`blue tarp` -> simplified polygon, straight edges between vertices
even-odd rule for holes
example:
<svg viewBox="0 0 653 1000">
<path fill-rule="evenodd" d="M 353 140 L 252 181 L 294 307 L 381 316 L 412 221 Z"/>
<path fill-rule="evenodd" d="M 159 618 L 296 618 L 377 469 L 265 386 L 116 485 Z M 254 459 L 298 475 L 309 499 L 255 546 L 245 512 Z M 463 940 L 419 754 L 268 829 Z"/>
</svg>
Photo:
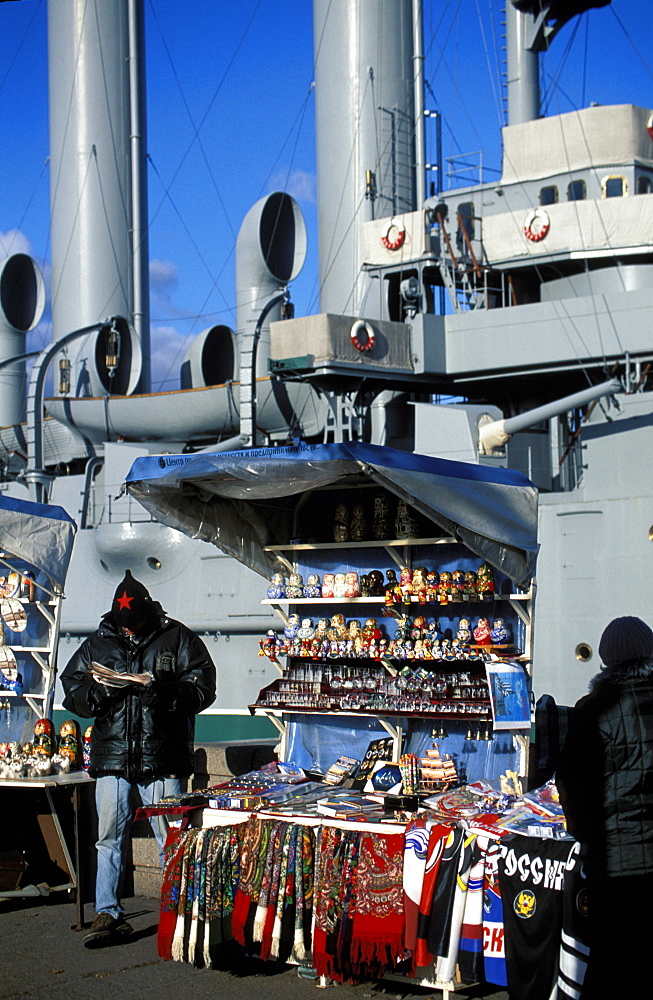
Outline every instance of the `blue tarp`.
<svg viewBox="0 0 653 1000">
<path fill-rule="evenodd" d="M 14 557 L 28 564 L 46 577 L 50 584 L 57 592 L 62 593 L 71 556 L 76 525 L 64 509 L 55 505 L 45 505 L 0 494 L 0 549 L 8 563 Z"/>
<path fill-rule="evenodd" d="M 292 538 L 296 527 L 296 509 L 302 495 L 329 486 L 356 487 L 369 480 L 390 491 L 514 581 L 517 586 L 528 588 L 534 573 L 537 551 L 537 489 L 526 477 L 514 471 L 423 456 L 358 442 L 338 444 L 308 445 L 186 455 L 166 455 L 137 458 L 127 476 L 126 488 L 159 522 L 214 545 L 266 577 L 281 569 L 274 552 L 264 552 L 264 547 Z"/>
</svg>

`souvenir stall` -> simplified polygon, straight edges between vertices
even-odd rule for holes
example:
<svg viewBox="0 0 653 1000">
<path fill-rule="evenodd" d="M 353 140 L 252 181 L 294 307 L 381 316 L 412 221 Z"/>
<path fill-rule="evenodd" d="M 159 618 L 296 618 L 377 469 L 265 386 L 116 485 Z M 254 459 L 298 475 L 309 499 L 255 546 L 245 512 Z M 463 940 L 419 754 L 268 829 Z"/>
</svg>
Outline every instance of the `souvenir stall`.
<svg viewBox="0 0 653 1000">
<path fill-rule="evenodd" d="M 14 817 L 0 832 L 0 896 L 46 895 L 54 889 L 76 889 L 80 907 L 79 822 L 81 785 L 92 783 L 82 768 L 82 750 L 77 723 L 71 719 L 57 742 L 51 719 L 56 675 L 61 603 L 77 525 L 62 508 L 0 495 L 0 792 L 4 815 Z"/>
<path fill-rule="evenodd" d="M 518 828 L 524 841 L 543 832 L 567 866 L 574 843 L 566 838 L 553 788 L 523 802 L 531 721 L 530 678 L 538 492 L 526 478 L 509 471 L 440 460 L 357 443 L 137 459 L 125 487 L 159 521 L 214 544 L 262 576 L 260 600 L 278 610 L 280 627 L 261 637 L 260 653 L 277 666 L 278 678 L 261 691 L 251 711 L 269 716 L 280 731 L 279 765 L 274 773 L 256 772 L 225 786 L 159 805 L 161 810 L 179 814 L 180 826 L 171 838 L 163 890 L 159 945 L 162 956 L 211 965 L 213 947 L 231 936 L 254 954 L 298 962 L 305 973 L 336 980 L 409 975 L 424 984 L 453 991 L 460 973 L 466 982 L 486 978 L 494 939 L 497 964 L 503 957 L 503 923 L 483 926 L 483 882 L 501 869 L 501 837 Z M 483 938 L 490 941 L 483 969 Z"/>
</svg>

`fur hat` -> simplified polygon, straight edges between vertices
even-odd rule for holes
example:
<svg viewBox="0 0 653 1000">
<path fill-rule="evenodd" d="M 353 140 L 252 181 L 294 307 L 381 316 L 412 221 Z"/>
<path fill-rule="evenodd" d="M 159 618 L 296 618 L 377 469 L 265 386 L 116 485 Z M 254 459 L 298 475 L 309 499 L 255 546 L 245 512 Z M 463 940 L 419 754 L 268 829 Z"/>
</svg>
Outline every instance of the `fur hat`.
<svg viewBox="0 0 653 1000">
<path fill-rule="evenodd" d="M 653 632 L 649 626 L 638 617 L 626 616 L 612 620 L 605 629 L 601 637 L 599 645 L 599 654 L 605 666 L 610 667 L 626 662 L 639 659 L 645 659 L 653 656 Z"/>
<path fill-rule="evenodd" d="M 113 616 L 118 625 L 127 628 L 132 629 L 149 617 L 153 610 L 151 596 L 143 584 L 133 578 L 130 570 L 126 570 L 125 577 L 115 591 L 112 607 Z"/>
</svg>

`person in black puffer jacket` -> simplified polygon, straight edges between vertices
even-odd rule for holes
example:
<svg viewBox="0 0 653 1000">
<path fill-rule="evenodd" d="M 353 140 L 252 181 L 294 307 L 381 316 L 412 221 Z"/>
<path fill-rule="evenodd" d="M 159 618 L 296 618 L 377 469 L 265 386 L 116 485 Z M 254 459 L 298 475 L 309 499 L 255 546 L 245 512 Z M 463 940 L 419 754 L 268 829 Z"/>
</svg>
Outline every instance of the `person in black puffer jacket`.
<svg viewBox="0 0 653 1000">
<path fill-rule="evenodd" d="M 619 982 L 632 975 L 645 959 L 653 930 L 651 902 L 653 890 L 653 630 L 639 618 L 627 616 L 613 620 L 604 630 L 598 650 L 605 668 L 590 683 L 590 693 L 577 702 L 571 718 L 567 738 L 557 767 L 556 780 L 569 831 L 580 843 L 587 875 L 590 953 L 581 999 L 603 998 Z"/>
<path fill-rule="evenodd" d="M 111 611 L 104 615 L 97 630 L 91 634 L 73 655 L 62 674 L 63 708 L 83 718 L 95 718 L 91 733 L 89 774 L 96 779 L 96 800 L 98 820 L 96 895 L 96 918 L 82 942 L 89 948 L 130 931 L 120 900 L 125 851 L 132 814 L 132 791 L 136 787 L 144 806 L 181 791 L 181 780 L 194 772 L 194 716 L 214 702 L 216 687 L 216 669 L 204 644 L 186 625 L 167 617 L 142 584 L 128 571 L 115 593 Z M 167 829 L 165 817 L 154 816 L 150 819 L 162 859 Z"/>
</svg>

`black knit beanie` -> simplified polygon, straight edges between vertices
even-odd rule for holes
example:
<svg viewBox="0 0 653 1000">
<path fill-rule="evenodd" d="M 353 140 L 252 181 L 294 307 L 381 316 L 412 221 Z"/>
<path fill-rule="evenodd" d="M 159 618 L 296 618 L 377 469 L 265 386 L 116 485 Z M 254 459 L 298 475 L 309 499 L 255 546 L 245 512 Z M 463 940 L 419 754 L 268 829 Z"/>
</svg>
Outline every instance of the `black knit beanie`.
<svg viewBox="0 0 653 1000">
<path fill-rule="evenodd" d="M 653 632 L 649 626 L 638 617 L 626 616 L 615 619 L 608 624 L 601 637 L 599 645 L 599 654 L 603 663 L 608 667 L 639 659 L 645 659 L 653 656 Z"/>
<path fill-rule="evenodd" d="M 151 596 L 143 584 L 133 578 L 130 570 L 126 570 L 125 577 L 115 591 L 112 607 L 112 612 L 114 619 L 119 626 L 128 628 L 132 630 L 150 617 L 153 609 Z"/>
</svg>

